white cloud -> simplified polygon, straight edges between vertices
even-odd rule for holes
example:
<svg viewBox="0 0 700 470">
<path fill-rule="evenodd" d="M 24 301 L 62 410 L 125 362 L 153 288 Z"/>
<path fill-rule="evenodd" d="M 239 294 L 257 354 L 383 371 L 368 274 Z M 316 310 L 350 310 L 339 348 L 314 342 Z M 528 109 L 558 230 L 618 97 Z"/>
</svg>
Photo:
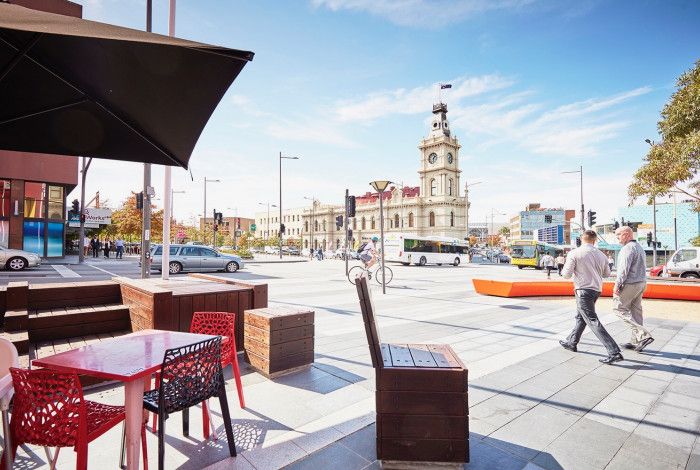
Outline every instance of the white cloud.
<svg viewBox="0 0 700 470">
<path fill-rule="evenodd" d="M 408 89 L 404 88 L 373 93 L 356 102 L 344 101 L 339 103 L 334 112 L 338 120 L 342 122 L 362 121 L 367 122 L 392 114 L 419 114 L 431 109 L 432 103 L 436 101 L 436 91 L 439 84 L 431 84 L 425 86 Z M 497 75 L 485 75 L 477 77 L 459 78 L 452 81 L 453 87 L 443 94 L 451 100 L 458 100 L 509 87 L 513 84 L 513 80 Z"/>
<path fill-rule="evenodd" d="M 268 124 L 264 131 L 270 136 L 282 141 L 287 140 L 322 144 L 336 146 L 344 148 L 358 148 L 359 144 L 346 136 L 336 123 L 330 122 L 325 122 L 316 118 L 305 118 L 294 121 L 288 120 L 277 120 Z"/>
<path fill-rule="evenodd" d="M 376 16 L 385 18 L 396 24 L 404 26 L 414 26 L 430 28 L 435 28 L 449 24 L 456 23 L 480 13 L 492 10 L 515 10 L 534 2 L 531 0 L 311 0 L 312 6 L 326 8 L 332 11 L 339 11 L 343 10 L 363 12 Z"/>
</svg>

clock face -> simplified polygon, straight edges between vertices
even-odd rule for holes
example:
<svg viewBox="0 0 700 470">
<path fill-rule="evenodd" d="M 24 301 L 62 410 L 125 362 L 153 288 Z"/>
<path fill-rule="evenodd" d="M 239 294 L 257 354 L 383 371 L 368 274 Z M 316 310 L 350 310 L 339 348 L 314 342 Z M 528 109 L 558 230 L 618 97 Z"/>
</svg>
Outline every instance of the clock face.
<svg viewBox="0 0 700 470">
<path fill-rule="evenodd" d="M 437 158 L 437 154 L 435 153 L 431 153 L 428 158 L 429 163 L 433 164 L 436 162 Z"/>
<path fill-rule="evenodd" d="M 452 164 L 453 162 L 453 156 L 450 152 L 449 154 L 448 152 L 447 157 L 448 164 Z"/>
</svg>

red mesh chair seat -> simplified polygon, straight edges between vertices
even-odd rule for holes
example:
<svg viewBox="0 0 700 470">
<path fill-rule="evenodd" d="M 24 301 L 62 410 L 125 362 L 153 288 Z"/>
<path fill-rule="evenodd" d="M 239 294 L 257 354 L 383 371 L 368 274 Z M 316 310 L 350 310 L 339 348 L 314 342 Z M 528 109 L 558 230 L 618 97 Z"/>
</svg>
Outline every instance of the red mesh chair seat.
<svg viewBox="0 0 700 470">
<path fill-rule="evenodd" d="M 125 419 L 125 410 L 124 406 L 114 406 L 85 400 L 77 373 L 61 373 L 46 369 L 25 370 L 11 367 L 11 371 L 15 393 L 13 410 L 10 425 L 12 440 L 11 459 L 14 459 L 18 446 L 25 444 L 32 444 L 47 447 L 73 447 L 77 454 L 77 469 L 87 469 L 87 457 L 88 443 L 100 436 Z M 145 439 L 144 441 L 144 459 L 145 457 Z M 7 457 L 3 452 L 3 461 Z"/>
</svg>

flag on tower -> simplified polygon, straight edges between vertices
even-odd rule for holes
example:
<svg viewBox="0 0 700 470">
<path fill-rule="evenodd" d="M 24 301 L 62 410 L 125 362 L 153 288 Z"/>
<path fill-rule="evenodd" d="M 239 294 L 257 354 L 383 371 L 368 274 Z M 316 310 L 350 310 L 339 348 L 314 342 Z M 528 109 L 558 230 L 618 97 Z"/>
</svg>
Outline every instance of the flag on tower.
<svg viewBox="0 0 700 470">
<path fill-rule="evenodd" d="M 448 89 L 452 88 L 452 84 L 441 84 L 441 89 Z"/>
</svg>

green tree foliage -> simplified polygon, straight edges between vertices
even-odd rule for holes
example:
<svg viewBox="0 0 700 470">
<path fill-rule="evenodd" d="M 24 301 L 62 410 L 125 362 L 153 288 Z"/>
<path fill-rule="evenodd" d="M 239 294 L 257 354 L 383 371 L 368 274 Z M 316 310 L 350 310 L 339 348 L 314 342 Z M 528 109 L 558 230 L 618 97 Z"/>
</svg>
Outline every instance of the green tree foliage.
<svg viewBox="0 0 700 470">
<path fill-rule="evenodd" d="M 511 236 L 510 235 L 510 231 L 509 227 L 505 226 L 504 226 L 500 228 L 499 233 L 501 235 L 505 237 Z"/>
<path fill-rule="evenodd" d="M 699 236 L 690 240 L 692 246 L 696 246 L 700 247 L 700 236 Z"/>
<path fill-rule="evenodd" d="M 697 176 L 700 169 L 700 59 L 693 68 L 680 76 L 677 81 L 677 89 L 663 109 L 658 126 L 662 141 L 653 145 L 645 157 L 643 166 L 637 171 L 629 188 L 629 194 L 632 199 L 642 196 L 650 197 L 667 194 L 673 190 L 682 192 L 694 200 L 696 210 L 700 211 L 700 181 Z"/>
<path fill-rule="evenodd" d="M 142 211 L 136 208 L 136 202 L 135 193 L 133 193 L 123 203 L 121 207 L 112 213 L 112 225 L 104 229 L 105 234 L 113 238 L 118 236 L 123 238 L 128 241 L 139 241 L 141 236 L 142 224 L 143 217 Z M 162 240 L 162 234 L 163 226 L 162 222 L 164 210 L 153 210 L 151 218 L 151 242 L 157 242 Z M 171 235 L 173 229 L 171 226 Z M 151 207 L 155 209 L 155 205 Z"/>
</svg>

